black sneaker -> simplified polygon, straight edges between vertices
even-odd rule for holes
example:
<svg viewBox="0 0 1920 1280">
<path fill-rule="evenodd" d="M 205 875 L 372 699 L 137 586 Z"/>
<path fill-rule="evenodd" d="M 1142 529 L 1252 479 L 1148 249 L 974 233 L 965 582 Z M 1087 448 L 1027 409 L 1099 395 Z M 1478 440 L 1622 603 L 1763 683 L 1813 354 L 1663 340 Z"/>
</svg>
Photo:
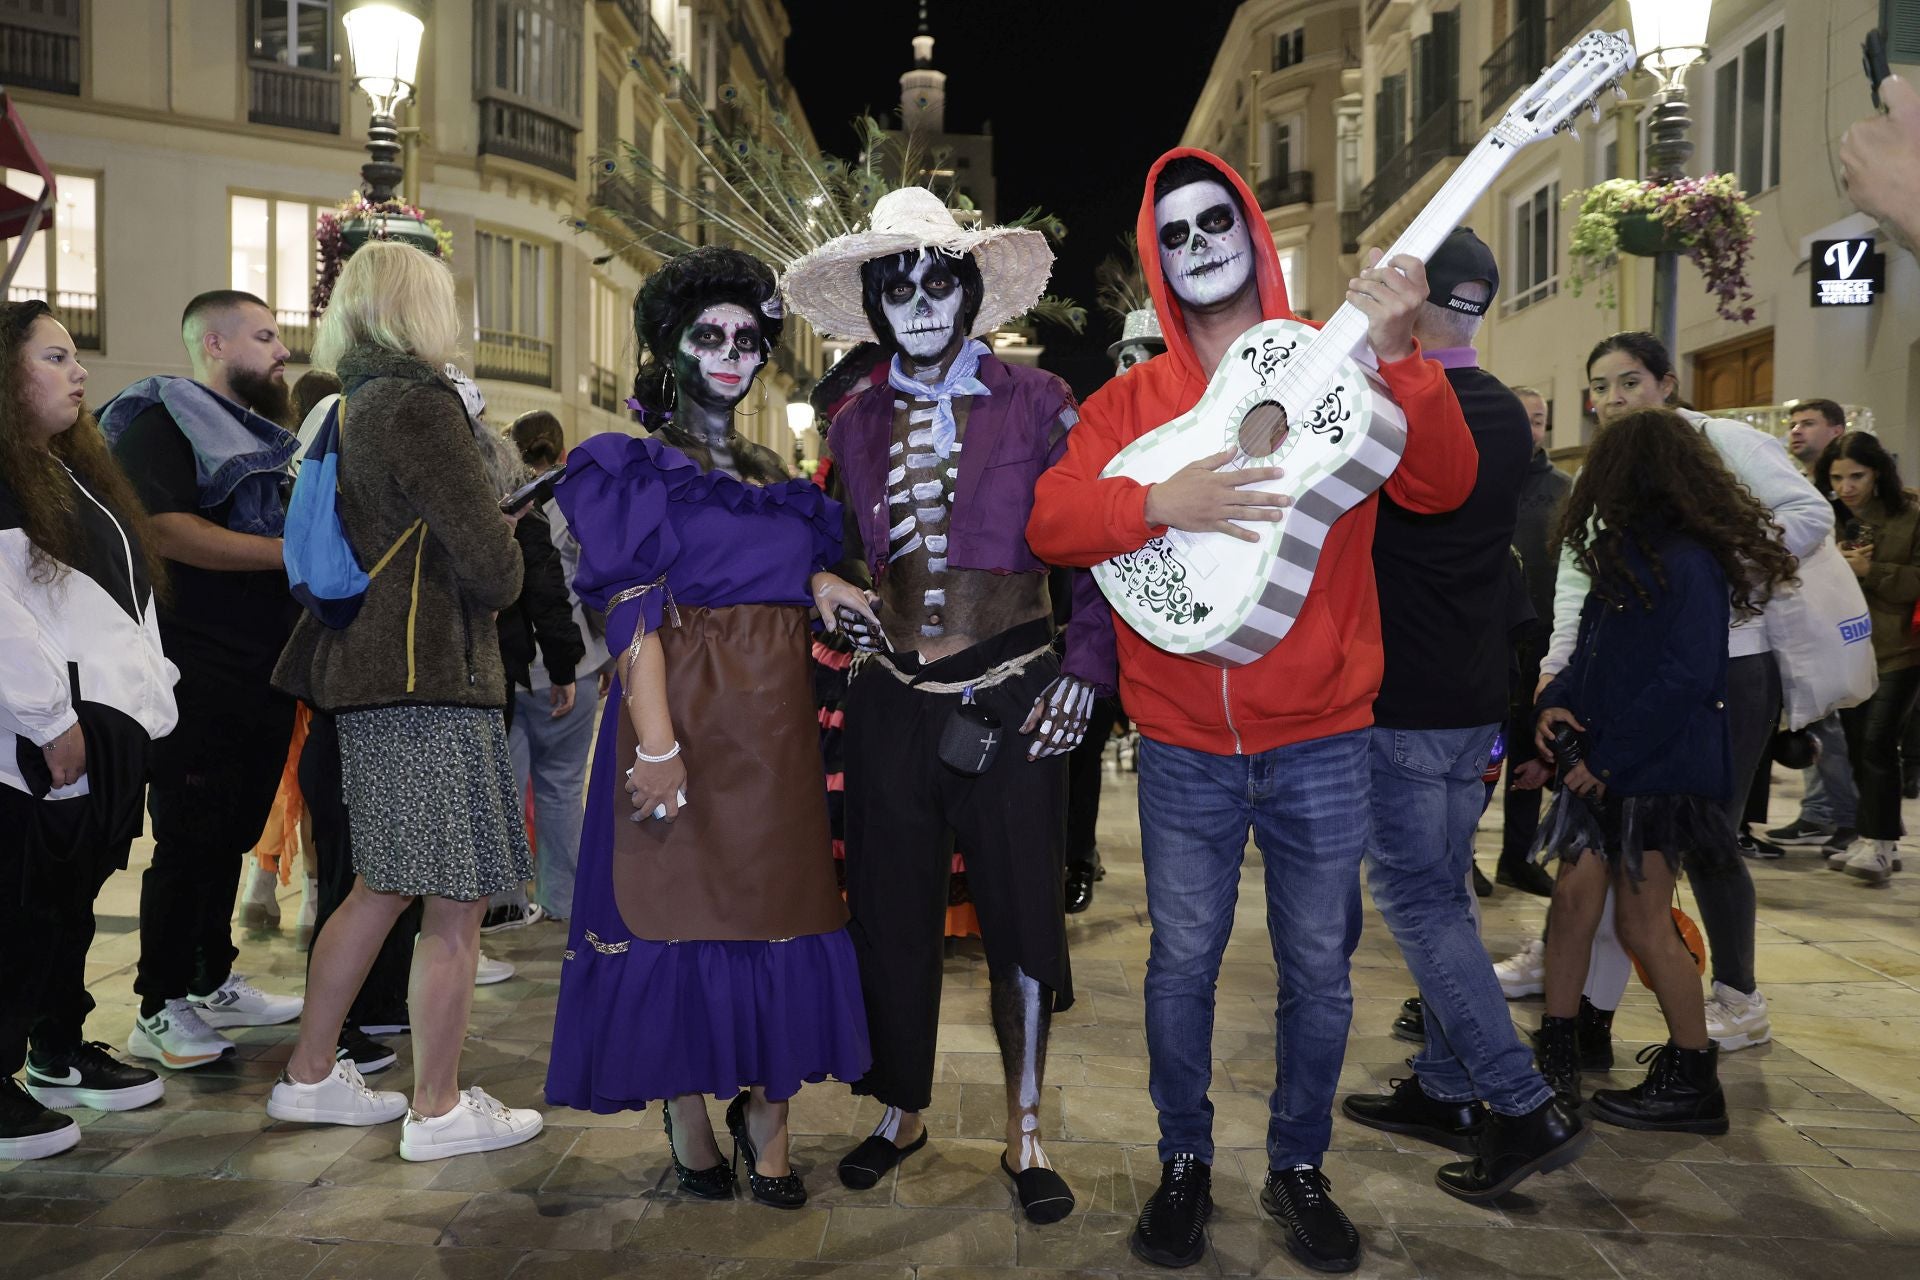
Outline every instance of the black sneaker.
<svg viewBox="0 0 1920 1280">
<path fill-rule="evenodd" d="M 124 1111 L 146 1106 L 163 1098 L 165 1084 L 156 1072 L 115 1059 L 106 1044 L 88 1041 L 62 1054 L 46 1055 L 30 1051 L 26 1069 L 26 1091 L 43 1106 L 52 1109 L 89 1108 L 104 1111 Z"/>
<path fill-rule="evenodd" d="M 1188 1267 L 1200 1261 L 1206 1250 L 1205 1226 L 1213 1210 L 1210 1188 L 1211 1167 L 1191 1153 L 1181 1153 L 1164 1163 L 1160 1187 L 1147 1199 L 1130 1241 L 1131 1252 L 1144 1260 L 1170 1268 Z"/>
<path fill-rule="evenodd" d="M 534 922 L 538 917 L 533 914 L 533 909 L 515 904 L 503 904 L 489 908 L 483 916 L 480 933 L 487 934 L 524 927 Z"/>
<path fill-rule="evenodd" d="M 1270 1169 L 1260 1200 L 1263 1209 L 1287 1228 L 1286 1244 L 1295 1257 L 1306 1266 L 1324 1272 L 1348 1272 L 1357 1268 L 1361 1246 L 1357 1231 L 1346 1215 L 1330 1197 L 1331 1183 L 1319 1168 L 1309 1165 L 1297 1165 L 1287 1169 Z"/>
<path fill-rule="evenodd" d="M 1784 858 L 1784 849 L 1754 836 L 1748 827 L 1743 826 L 1740 830 L 1736 842 L 1738 849 L 1742 856 L 1750 859 L 1769 860 Z"/>
<path fill-rule="evenodd" d="M 385 1045 L 369 1037 L 363 1030 L 349 1024 L 342 1027 L 335 1060 L 351 1062 L 361 1075 L 370 1075 L 391 1067 L 398 1055 Z"/>
<path fill-rule="evenodd" d="M 72 1117 L 48 1109 L 34 1098 L 12 1077 L 0 1078 L 0 1160 L 23 1160 L 44 1158 L 71 1149 L 79 1142 L 80 1129 Z"/>
<path fill-rule="evenodd" d="M 1769 842 L 1780 846 L 1797 847 L 1807 846 L 1811 847 L 1824 845 L 1836 834 L 1834 829 L 1805 819 L 1797 819 L 1788 825 L 1765 831 L 1765 839 Z"/>
</svg>

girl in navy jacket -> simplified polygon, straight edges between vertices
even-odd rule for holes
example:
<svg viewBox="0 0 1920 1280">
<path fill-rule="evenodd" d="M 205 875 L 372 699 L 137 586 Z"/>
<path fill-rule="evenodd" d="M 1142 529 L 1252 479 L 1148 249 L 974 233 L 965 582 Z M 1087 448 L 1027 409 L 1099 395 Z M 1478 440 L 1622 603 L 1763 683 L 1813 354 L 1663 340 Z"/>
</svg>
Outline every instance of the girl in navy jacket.
<svg viewBox="0 0 1920 1280">
<path fill-rule="evenodd" d="M 1536 711 L 1541 757 L 1557 765 L 1561 792 L 1542 827 L 1535 857 L 1561 861 L 1548 923 L 1541 1067 L 1555 1087 L 1578 1101 L 1577 1017 L 1589 952 L 1610 885 L 1616 892 L 1616 928 L 1660 1001 L 1671 1039 L 1641 1054 L 1651 1064 L 1646 1081 L 1630 1090 L 1598 1090 L 1590 1101 L 1595 1117 L 1630 1128 L 1725 1133 L 1728 1124 L 1696 966 L 1669 911 L 1683 857 L 1707 869 L 1740 857 L 1722 809 L 1734 782 L 1725 711 L 1729 613 L 1753 616 L 1796 567 L 1769 512 L 1740 485 L 1698 431 L 1671 410 L 1649 408 L 1604 427 L 1570 495 L 1559 537 L 1591 579 L 1572 662 L 1542 692 Z"/>
</svg>

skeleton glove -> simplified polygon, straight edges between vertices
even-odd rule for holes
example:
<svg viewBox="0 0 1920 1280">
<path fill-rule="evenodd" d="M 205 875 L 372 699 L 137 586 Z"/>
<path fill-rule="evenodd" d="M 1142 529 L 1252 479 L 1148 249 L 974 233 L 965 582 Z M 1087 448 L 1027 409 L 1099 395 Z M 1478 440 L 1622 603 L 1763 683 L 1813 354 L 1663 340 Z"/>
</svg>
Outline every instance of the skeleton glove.
<svg viewBox="0 0 1920 1280">
<path fill-rule="evenodd" d="M 1089 726 L 1095 695 L 1094 685 L 1072 676 L 1060 675 L 1036 698 L 1032 711 L 1020 731 L 1034 735 L 1027 757 L 1031 760 L 1070 752 L 1082 742 Z"/>
</svg>

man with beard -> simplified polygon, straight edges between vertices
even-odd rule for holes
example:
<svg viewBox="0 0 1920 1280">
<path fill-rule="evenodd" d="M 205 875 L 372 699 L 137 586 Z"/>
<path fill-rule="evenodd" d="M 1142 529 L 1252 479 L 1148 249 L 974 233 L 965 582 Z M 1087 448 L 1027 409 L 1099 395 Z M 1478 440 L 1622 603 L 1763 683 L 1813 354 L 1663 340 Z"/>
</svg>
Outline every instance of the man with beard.
<svg viewBox="0 0 1920 1280">
<path fill-rule="evenodd" d="M 1378 501 L 1370 494 L 1329 525 L 1312 582 L 1290 634 L 1261 659 L 1229 670 L 1161 650 L 1117 622 L 1122 700 L 1139 731 L 1139 810 L 1152 937 L 1144 990 L 1151 1095 L 1160 1119 L 1162 1176 L 1132 1235 L 1134 1253 L 1161 1266 L 1190 1266 L 1204 1256 L 1214 1149 L 1210 1087 L 1215 983 L 1234 919 L 1241 865 L 1250 833 L 1263 854 L 1269 936 L 1279 973 L 1275 1089 L 1271 1097 L 1262 1206 L 1284 1226 L 1288 1249 L 1315 1270 L 1350 1271 L 1359 1264 L 1359 1238 L 1321 1170 L 1353 1006 L 1349 964 L 1362 924 L 1358 871 L 1368 839 L 1369 725 L 1382 674 L 1381 624 L 1371 557 Z M 1088 399 L 1063 459 L 1040 480 L 1026 534 L 1037 556 L 1084 567 L 1137 550 L 1170 528 L 1256 538 L 1246 523 L 1281 520 L 1288 497 L 1250 487 L 1282 474 L 1270 466 L 1232 470 L 1228 452 L 1204 459 L 1151 486 L 1100 473 L 1125 445 L 1193 408 L 1240 335 L 1263 320 L 1292 318 L 1279 260 L 1253 193 L 1227 164 L 1204 151 L 1177 148 L 1150 170 L 1137 224 L 1143 259 L 1168 352 L 1115 378 Z M 1410 512 L 1449 511 L 1470 494 L 1478 465 L 1472 436 L 1439 365 L 1423 358 L 1411 331 L 1428 289 L 1419 260 L 1374 256 L 1348 287 L 1347 302 L 1363 312 L 1381 377 L 1408 420 L 1404 453 L 1384 491 Z"/>
<path fill-rule="evenodd" d="M 155 745 L 147 800 L 155 851 L 142 884 L 137 992 L 142 1000 L 128 1053 L 181 1070 L 215 1061 L 234 1046 L 216 1028 L 284 1023 L 300 1015 L 301 999 L 264 994 L 235 972 L 230 927 L 241 871 L 273 804 L 292 733 L 294 701 L 271 687 L 270 676 L 296 616 L 282 561 L 286 468 L 298 445 L 286 426 L 292 410 L 283 372 L 289 356 L 267 304 L 249 293 L 222 290 L 196 296 L 183 312 L 182 329 L 193 378 L 150 377 L 122 391 L 100 414 L 100 423 L 150 513 L 157 551 L 169 562 L 171 589 L 158 612 L 163 648 L 179 669 L 179 726 Z"/>
<path fill-rule="evenodd" d="M 1072 1003 L 1063 911 L 1062 810 L 1066 789 L 1063 757 L 1083 739 L 1097 689 L 1113 682 L 1110 614 L 1084 574 L 1062 659 L 1056 655 L 1046 566 L 1029 550 L 1024 532 L 1039 473 L 1061 453 L 1077 415 L 1071 392 L 1057 376 L 1000 362 L 976 337 L 1031 308 L 1047 281 L 1053 256 L 1040 232 L 1004 227 L 963 229 L 936 195 L 908 186 L 877 201 L 868 229 L 836 238 L 792 265 L 784 282 L 790 304 L 824 334 L 879 342 L 891 358 L 886 395 L 878 387 L 856 398 L 834 418 L 829 439 L 876 586 L 881 635 L 849 613 L 839 620 L 868 652 L 850 682 L 845 715 L 846 886 L 875 1062 L 856 1089 L 887 1105 L 878 1129 L 839 1163 L 843 1184 L 867 1189 L 926 1142 L 943 968 L 942 934 L 955 836 L 963 852 L 991 979 L 991 1012 L 1007 1085 L 1005 1170 L 1030 1221 L 1055 1222 L 1073 1209 L 1074 1197 L 1045 1152 L 1038 1128 L 1050 1015 Z"/>
</svg>

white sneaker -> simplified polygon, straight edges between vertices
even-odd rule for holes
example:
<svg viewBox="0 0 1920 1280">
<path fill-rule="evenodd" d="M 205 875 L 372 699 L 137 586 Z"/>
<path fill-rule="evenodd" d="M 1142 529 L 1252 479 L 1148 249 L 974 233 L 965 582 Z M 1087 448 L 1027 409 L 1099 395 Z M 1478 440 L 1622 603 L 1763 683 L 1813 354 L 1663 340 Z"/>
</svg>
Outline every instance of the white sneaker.
<svg viewBox="0 0 1920 1280">
<path fill-rule="evenodd" d="M 351 1061 L 337 1060 L 330 1075 L 316 1084 L 299 1084 L 282 1075 L 269 1094 L 266 1106 L 269 1116 L 276 1120 L 301 1123 L 370 1126 L 398 1120 L 407 1112 L 406 1096 L 398 1092 L 372 1090 Z"/>
<path fill-rule="evenodd" d="M 1715 981 L 1712 986 L 1712 995 L 1704 1004 L 1708 1034 L 1724 1052 L 1732 1052 L 1766 1043 L 1772 1038 L 1765 996 L 1757 990 L 1749 996 Z"/>
<path fill-rule="evenodd" d="M 127 1045 L 128 1056 L 159 1062 L 173 1069 L 188 1069 L 205 1065 L 234 1050 L 236 1046 L 209 1026 L 196 1006 L 184 999 L 169 999 L 161 1011 L 150 1017 L 137 1017 Z"/>
<path fill-rule="evenodd" d="M 276 895 L 279 887 L 277 876 L 256 860 L 252 862 L 244 894 L 238 908 L 238 920 L 243 928 L 252 929 L 278 928 L 281 918 L 280 906 Z"/>
<path fill-rule="evenodd" d="M 529 1109 L 511 1109 L 498 1102 L 476 1085 L 461 1093 L 454 1107 L 443 1116 L 428 1118 L 408 1109 L 399 1149 L 402 1160 L 424 1161 L 505 1148 L 531 1140 L 541 1132 L 544 1120 L 539 1112 Z"/>
<path fill-rule="evenodd" d="M 1895 844 L 1892 840 L 1875 839 L 1862 841 L 1846 860 L 1843 869 L 1849 875 L 1877 885 L 1886 883 L 1896 868 L 1896 862 L 1892 855 Z"/>
<path fill-rule="evenodd" d="M 265 1026 L 281 1024 L 300 1017 L 305 1001 L 300 997 L 269 995 L 252 986 L 243 974 L 233 973 L 219 989 L 206 996 L 188 996 L 188 1000 L 199 1012 L 207 1026 L 217 1028 L 239 1026 Z"/>
<path fill-rule="evenodd" d="M 503 982 L 514 976 L 516 968 L 512 963 L 488 957 L 485 953 L 480 952 L 475 979 L 475 986 L 484 986 Z"/>
<path fill-rule="evenodd" d="M 1534 939 L 1525 944 L 1521 950 L 1510 957 L 1494 965 L 1494 971 L 1505 997 L 1510 1000 L 1543 993 L 1544 989 L 1545 965 L 1543 939 Z"/>
</svg>

